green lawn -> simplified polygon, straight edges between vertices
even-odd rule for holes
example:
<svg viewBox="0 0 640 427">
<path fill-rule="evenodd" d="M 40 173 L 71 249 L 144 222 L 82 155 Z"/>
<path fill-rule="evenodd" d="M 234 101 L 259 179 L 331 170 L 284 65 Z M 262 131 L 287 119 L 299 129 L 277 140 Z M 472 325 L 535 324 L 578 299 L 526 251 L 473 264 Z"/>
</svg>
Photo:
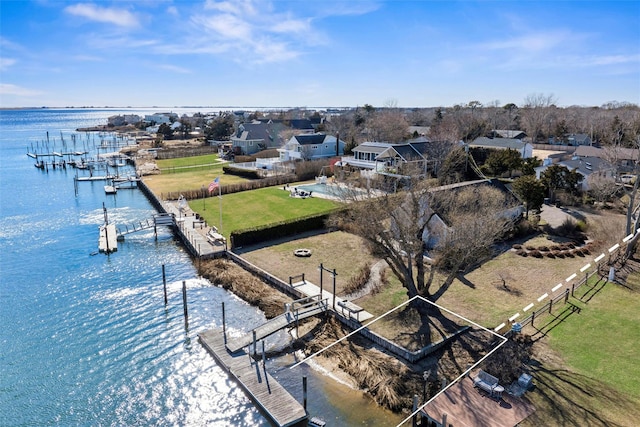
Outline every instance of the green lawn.
<svg viewBox="0 0 640 427">
<path fill-rule="evenodd" d="M 222 211 L 222 234 L 228 238 L 232 231 L 249 228 L 320 213 L 328 212 L 338 207 L 340 203 L 330 200 L 315 197 L 303 199 L 290 197 L 288 191 L 284 191 L 281 187 L 271 187 L 255 190 L 223 195 L 221 199 L 215 196 L 190 202 L 190 208 L 204 217 L 208 224 L 214 225 L 220 229 L 220 206 Z"/>
<path fill-rule="evenodd" d="M 562 354 L 566 361 L 574 370 L 590 377 L 598 379 L 619 390 L 640 399 L 640 354 L 637 347 L 640 342 L 640 295 L 618 285 L 608 283 L 602 291 L 586 305 L 578 316 L 574 316 L 549 332 L 551 346 Z M 637 276 L 629 279 L 638 280 Z"/>
<path fill-rule="evenodd" d="M 206 155 L 197 156 L 189 157 L 183 157 L 171 159 L 157 160 L 156 162 L 158 167 L 162 170 L 170 170 L 174 168 L 180 168 L 198 166 L 210 165 L 219 163 L 218 154 L 208 154 Z M 220 163 L 220 170 L 222 167 L 222 163 Z M 179 170 L 173 171 L 178 172 Z"/>
</svg>

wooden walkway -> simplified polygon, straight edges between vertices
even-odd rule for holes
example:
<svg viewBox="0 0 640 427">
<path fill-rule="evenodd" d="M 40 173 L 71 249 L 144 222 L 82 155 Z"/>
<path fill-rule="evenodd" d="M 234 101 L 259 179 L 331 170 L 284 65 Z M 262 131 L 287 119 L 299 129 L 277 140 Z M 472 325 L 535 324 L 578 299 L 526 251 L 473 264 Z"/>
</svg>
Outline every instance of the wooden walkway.
<svg viewBox="0 0 640 427">
<path fill-rule="evenodd" d="M 319 295 L 315 297 L 310 297 L 295 301 L 292 305 L 292 309 L 280 315 L 257 327 L 240 337 L 227 340 L 226 346 L 230 353 L 234 353 L 251 344 L 295 323 L 300 320 L 308 318 L 327 311 L 327 300 L 319 300 Z"/>
<path fill-rule="evenodd" d="M 200 341 L 205 348 L 216 360 L 218 364 L 235 378 L 256 405 L 270 420 L 275 426 L 307 426 L 307 414 L 302 405 L 292 396 L 273 378 L 268 374 L 260 362 L 255 361 L 245 352 L 230 354 L 225 345 L 222 330 L 216 329 L 199 334 Z"/>
<path fill-rule="evenodd" d="M 169 202 L 165 202 L 163 205 L 167 213 L 174 215 L 176 223 L 176 232 L 189 251 L 194 257 L 201 258 L 214 258 L 226 252 L 226 245 L 222 243 L 211 244 L 206 237 L 206 233 L 209 229 L 202 220 L 196 218 L 195 214 L 187 215 L 178 208 L 175 203 Z"/>
</svg>

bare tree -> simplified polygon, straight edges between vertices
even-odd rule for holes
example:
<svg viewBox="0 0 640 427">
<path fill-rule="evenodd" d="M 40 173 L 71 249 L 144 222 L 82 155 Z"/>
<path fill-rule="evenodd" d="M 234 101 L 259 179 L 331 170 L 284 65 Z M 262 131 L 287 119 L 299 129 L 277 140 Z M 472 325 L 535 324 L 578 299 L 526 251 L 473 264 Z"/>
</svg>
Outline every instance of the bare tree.
<svg viewBox="0 0 640 427">
<path fill-rule="evenodd" d="M 594 173 L 587 177 L 587 180 L 589 188 L 588 193 L 598 202 L 606 206 L 607 202 L 619 191 L 619 187 L 614 178 L 600 173 Z"/>
<path fill-rule="evenodd" d="M 522 122 L 528 135 L 532 138 L 534 143 L 543 130 L 548 124 L 548 117 L 550 113 L 550 107 L 556 102 L 554 95 L 545 95 L 541 93 L 527 95 L 524 102 L 524 107 L 520 110 L 522 115 Z"/>
<path fill-rule="evenodd" d="M 334 215 L 331 222 L 344 230 L 362 237 L 369 243 L 372 252 L 384 258 L 407 290 L 408 298 L 421 295 L 434 301 L 440 298 L 449 288 L 458 274 L 489 256 L 495 241 L 511 227 L 515 218 L 509 214 L 517 201 L 484 181 L 480 184 L 432 188 L 425 182 L 412 177 L 410 184 L 405 191 L 397 193 L 369 193 L 367 197 L 346 195 L 349 208 Z M 436 283 L 436 271 L 443 274 L 441 282 Z M 436 242 L 428 251 L 426 241 Z"/>
</svg>

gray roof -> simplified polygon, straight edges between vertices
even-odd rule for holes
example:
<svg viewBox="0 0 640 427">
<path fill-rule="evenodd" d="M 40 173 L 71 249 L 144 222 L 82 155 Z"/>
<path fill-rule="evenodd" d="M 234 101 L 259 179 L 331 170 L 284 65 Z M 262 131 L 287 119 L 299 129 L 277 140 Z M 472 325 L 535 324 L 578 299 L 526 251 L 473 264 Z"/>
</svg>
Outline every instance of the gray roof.
<svg viewBox="0 0 640 427">
<path fill-rule="evenodd" d="M 324 134 L 302 134 L 300 135 L 296 135 L 295 138 L 300 145 L 317 145 L 321 144 L 325 141 L 326 135 Z"/>
<path fill-rule="evenodd" d="M 383 152 L 393 145 L 391 143 L 381 142 L 363 142 L 352 150 L 353 152 L 357 152 L 374 153 L 379 154 Z"/>
<path fill-rule="evenodd" d="M 560 162 L 558 164 L 566 167 L 572 170 L 576 170 L 583 175 L 587 176 L 594 172 L 609 170 L 613 169 L 612 168 L 611 164 L 604 160 L 597 157 L 582 157 L 580 158 L 573 158 L 573 159 Z"/>
<path fill-rule="evenodd" d="M 493 139 L 485 137 L 479 137 L 469 144 L 470 147 L 495 148 L 498 149 L 509 149 L 520 150 L 525 147 L 526 143 L 519 139 L 507 138 L 495 138 Z"/>
</svg>

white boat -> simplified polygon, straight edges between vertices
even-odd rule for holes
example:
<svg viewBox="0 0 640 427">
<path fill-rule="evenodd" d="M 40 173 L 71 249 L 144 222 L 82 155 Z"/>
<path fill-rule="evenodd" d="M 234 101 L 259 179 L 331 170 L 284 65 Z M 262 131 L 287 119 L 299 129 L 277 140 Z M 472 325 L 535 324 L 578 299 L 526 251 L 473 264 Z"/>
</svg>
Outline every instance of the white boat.
<svg viewBox="0 0 640 427">
<path fill-rule="evenodd" d="M 115 194 L 117 193 L 117 189 L 115 186 L 111 185 L 105 185 L 104 188 L 105 193 L 108 194 Z"/>
</svg>

